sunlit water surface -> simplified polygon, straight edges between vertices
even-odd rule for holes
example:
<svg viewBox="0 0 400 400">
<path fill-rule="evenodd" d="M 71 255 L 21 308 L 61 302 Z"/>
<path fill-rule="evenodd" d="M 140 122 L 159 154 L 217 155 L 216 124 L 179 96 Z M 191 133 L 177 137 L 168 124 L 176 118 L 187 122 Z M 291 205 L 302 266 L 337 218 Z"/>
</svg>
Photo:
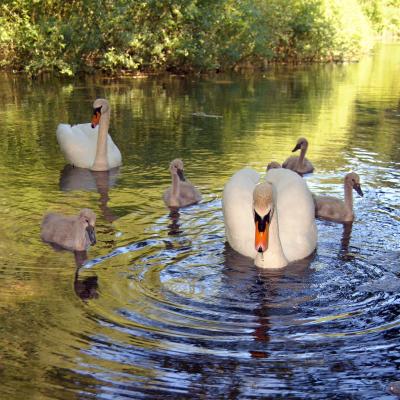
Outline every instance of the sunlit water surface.
<svg viewBox="0 0 400 400">
<path fill-rule="evenodd" d="M 400 379 L 400 240 L 399 225 L 400 131 L 400 45 L 386 45 L 357 64 L 270 68 L 266 73 L 228 76 L 105 79 L 29 81 L 17 76 L 0 75 L 0 399 L 91 399 L 182 398 L 243 399 L 247 398 L 318 399 L 392 399 L 388 384 Z M 310 143 L 308 155 L 316 167 L 315 173 L 305 177 L 312 192 L 343 196 L 343 175 L 352 169 L 360 175 L 364 198 L 355 196 L 356 219 L 352 226 L 318 220 L 318 247 L 314 256 L 277 271 L 260 271 L 250 260 L 233 252 L 225 242 L 221 203 L 222 186 L 235 171 L 247 165 L 262 173 L 270 160 L 284 161 L 299 136 L 306 136 Z M 123 167 L 110 173 L 98 173 L 66 167 L 54 135 L 58 122 L 88 122 L 95 97 L 108 98 L 113 109 L 110 130 L 123 155 Z M 85 206 L 96 211 L 98 243 L 84 254 L 57 251 L 40 240 L 40 222 L 47 211 L 75 214 Z M 178 156 L 184 159 L 186 176 L 202 190 L 203 202 L 171 214 L 161 200 L 162 191 L 170 184 L 169 161 Z"/>
</svg>

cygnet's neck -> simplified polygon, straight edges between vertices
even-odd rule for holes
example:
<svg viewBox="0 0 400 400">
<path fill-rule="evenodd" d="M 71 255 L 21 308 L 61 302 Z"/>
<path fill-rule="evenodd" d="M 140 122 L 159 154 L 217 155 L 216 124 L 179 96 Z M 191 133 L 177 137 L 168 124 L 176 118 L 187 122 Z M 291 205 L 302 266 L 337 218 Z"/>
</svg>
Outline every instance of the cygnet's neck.
<svg viewBox="0 0 400 400">
<path fill-rule="evenodd" d="M 347 214 L 351 215 L 349 216 L 353 215 L 353 194 L 352 190 L 353 190 L 352 186 L 349 182 L 345 181 L 344 188 L 344 202 Z"/>
<path fill-rule="evenodd" d="M 171 196 L 171 200 L 177 203 L 176 205 L 179 205 L 179 201 L 178 201 L 180 193 L 180 179 L 177 173 L 171 173 L 172 179 L 172 185 Z"/>
<path fill-rule="evenodd" d="M 106 112 L 102 113 L 99 125 L 96 152 L 94 163 L 91 169 L 95 171 L 105 171 L 109 169 L 108 165 L 107 148 L 108 131 L 109 127 L 110 119 L 110 112 L 108 109 Z"/>
<path fill-rule="evenodd" d="M 89 247 L 90 241 L 86 230 L 82 224 L 79 219 L 77 219 L 74 224 L 73 231 L 73 235 L 75 242 L 75 248 L 82 250 L 86 249 Z"/>
<path fill-rule="evenodd" d="M 297 168 L 302 168 L 304 165 L 304 160 L 307 149 L 307 144 L 305 144 L 301 146 L 300 156 L 299 156 L 297 164 Z"/>
</svg>

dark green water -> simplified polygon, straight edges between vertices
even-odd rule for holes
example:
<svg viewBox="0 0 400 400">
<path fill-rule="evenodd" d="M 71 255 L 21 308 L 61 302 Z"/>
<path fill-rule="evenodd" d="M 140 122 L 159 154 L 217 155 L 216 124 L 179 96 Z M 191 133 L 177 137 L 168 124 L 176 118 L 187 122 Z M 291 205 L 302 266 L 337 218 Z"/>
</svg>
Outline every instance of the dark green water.
<svg viewBox="0 0 400 400">
<path fill-rule="evenodd" d="M 69 83 L 56 80 L 30 81 L 18 76 L 0 75 L 0 399 L 55 399 L 218 398 L 391 399 L 388 383 L 400 379 L 400 234 L 399 230 L 400 126 L 400 45 L 385 45 L 357 64 L 274 68 L 260 75 L 123 79 L 86 79 Z M 360 175 L 364 198 L 355 197 L 356 220 L 351 227 L 318 220 L 319 240 L 315 257 L 274 272 L 258 270 L 251 261 L 236 254 L 226 246 L 220 200 L 223 186 L 232 173 L 248 164 L 262 173 L 270 159 L 284 161 L 299 136 L 306 136 L 310 143 L 308 155 L 317 170 L 305 178 L 313 192 L 343 196 L 343 175 L 352 169 Z M 106 97 L 112 106 L 111 133 L 123 155 L 123 166 L 111 176 L 66 168 L 54 134 L 59 122 L 88 123 L 94 98 Z M 48 210 L 74 214 L 85 206 L 97 212 L 97 244 L 80 257 L 66 251 L 57 251 L 40 240 L 40 222 Z M 203 202 L 171 215 L 162 202 L 162 192 L 170 183 L 168 163 L 177 156 L 184 158 L 186 176 L 202 190 Z"/>
</svg>

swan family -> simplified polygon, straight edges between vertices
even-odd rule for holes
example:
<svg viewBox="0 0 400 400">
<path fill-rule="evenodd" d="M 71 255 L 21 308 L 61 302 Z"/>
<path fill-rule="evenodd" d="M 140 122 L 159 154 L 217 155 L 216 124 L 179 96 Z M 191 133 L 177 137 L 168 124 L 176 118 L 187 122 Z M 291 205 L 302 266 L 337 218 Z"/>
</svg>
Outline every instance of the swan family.
<svg viewBox="0 0 400 400">
<path fill-rule="evenodd" d="M 233 249 L 246 256 L 253 258 L 257 266 L 265 268 L 278 268 L 286 266 L 289 262 L 305 258 L 314 251 L 317 241 L 317 230 L 315 222 L 315 211 L 312 196 L 304 180 L 293 171 L 281 168 L 268 171 L 264 181 L 261 181 L 258 173 L 252 169 L 246 168 L 235 173 L 225 186 L 223 193 L 223 211 L 227 240 Z"/>
<path fill-rule="evenodd" d="M 233 174 L 224 187 L 222 198 L 222 208 L 227 242 L 235 251 L 254 260 L 255 265 L 262 268 L 281 268 L 294 261 L 304 259 L 315 251 L 317 244 L 317 235 L 316 218 L 326 219 L 337 222 L 346 222 L 354 220 L 352 189 L 362 196 L 359 176 L 354 172 L 348 173 L 344 179 L 344 201 L 331 196 L 313 195 L 302 175 L 314 172 L 314 165 L 305 157 L 308 147 L 307 138 L 300 137 L 292 151 L 300 150 L 300 155 L 287 158 L 282 164 L 272 160 L 267 167 L 265 177 L 261 177 L 257 171 L 246 167 Z M 56 132 L 58 142 L 66 160 L 74 167 L 84 168 L 94 171 L 107 171 L 121 165 L 122 160 L 121 153 L 108 132 L 110 121 L 110 105 L 106 99 L 96 99 L 93 104 L 92 123 L 74 125 L 60 124 Z M 58 214 L 47 214 L 43 219 L 41 236 L 44 241 L 56 244 L 70 250 L 84 250 L 96 241 L 94 229 L 96 217 L 92 210 L 82 209 L 78 216 L 65 216 Z M 199 203 L 202 197 L 200 191 L 185 178 L 183 161 L 178 158 L 170 162 L 171 185 L 163 193 L 163 199 L 166 206 L 173 210 Z"/>
</svg>

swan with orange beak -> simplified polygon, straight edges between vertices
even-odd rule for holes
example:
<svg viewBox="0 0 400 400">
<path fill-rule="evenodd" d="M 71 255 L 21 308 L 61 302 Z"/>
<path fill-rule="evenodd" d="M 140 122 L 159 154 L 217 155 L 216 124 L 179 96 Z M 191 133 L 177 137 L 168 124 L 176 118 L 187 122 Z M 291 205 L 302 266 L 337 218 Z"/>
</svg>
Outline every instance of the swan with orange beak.
<svg viewBox="0 0 400 400">
<path fill-rule="evenodd" d="M 305 181 L 297 174 L 292 171 L 284 169 L 272 169 L 267 172 L 265 181 L 261 182 L 257 172 L 246 167 L 233 175 L 224 188 L 223 197 L 223 210 L 226 236 L 229 243 L 233 249 L 246 256 L 253 258 L 256 265 L 263 268 L 281 268 L 293 261 L 302 259 L 310 255 L 314 251 L 317 241 L 317 231 L 315 221 L 315 213 L 313 199 Z"/>
<path fill-rule="evenodd" d="M 93 106 L 93 111 L 91 123 L 87 123 L 74 125 L 64 124 L 59 124 L 56 132 L 58 141 L 65 158 L 72 166 L 90 169 L 94 171 L 107 171 L 121 165 L 122 159 L 120 151 L 113 141 L 108 132 L 110 121 L 110 117 L 111 111 L 109 102 L 105 99 L 95 99 Z"/>
</svg>

